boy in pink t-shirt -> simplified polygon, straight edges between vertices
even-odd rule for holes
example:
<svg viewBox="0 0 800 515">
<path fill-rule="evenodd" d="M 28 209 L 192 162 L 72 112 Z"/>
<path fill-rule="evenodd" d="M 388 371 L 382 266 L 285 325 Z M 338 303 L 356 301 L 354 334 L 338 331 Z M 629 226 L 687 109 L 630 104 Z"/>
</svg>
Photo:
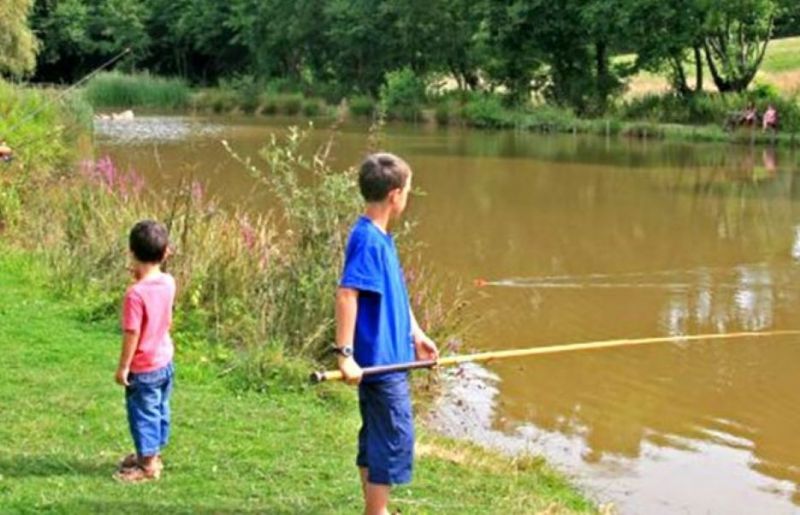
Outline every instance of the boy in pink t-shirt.
<svg viewBox="0 0 800 515">
<path fill-rule="evenodd" d="M 169 332 L 172 320 L 172 309 L 176 288 L 173 277 L 161 271 L 160 266 L 167 256 L 169 243 L 167 230 L 162 224 L 146 219 L 136 224 L 130 232 L 129 245 L 133 261 L 132 272 L 136 282 L 127 289 L 124 299 L 122 317 L 123 344 L 115 379 L 118 384 L 125 386 L 126 405 L 129 424 L 136 452 L 124 458 L 116 475 L 118 479 L 125 481 L 139 481 L 159 478 L 163 467 L 160 454 L 168 440 L 170 425 L 169 400 L 173 386 L 174 374 L 172 361 L 174 349 Z"/>
</svg>

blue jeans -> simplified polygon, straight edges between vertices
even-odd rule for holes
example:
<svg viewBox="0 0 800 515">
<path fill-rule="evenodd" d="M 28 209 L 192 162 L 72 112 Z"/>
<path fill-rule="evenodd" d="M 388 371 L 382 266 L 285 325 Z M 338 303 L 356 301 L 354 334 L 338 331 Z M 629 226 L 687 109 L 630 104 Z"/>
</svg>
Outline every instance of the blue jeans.
<svg viewBox="0 0 800 515">
<path fill-rule="evenodd" d="M 170 427 L 170 414 L 169 401 L 173 386 L 174 378 L 174 369 L 172 363 L 165 367 L 150 372 L 140 373 L 130 373 L 128 379 L 129 385 L 126 389 L 126 405 L 129 424 L 136 451 L 139 456 L 147 457 L 157 455 L 168 442 Z"/>
<path fill-rule="evenodd" d="M 407 373 L 383 381 L 375 382 L 362 382 L 359 386 L 359 402 L 362 424 L 358 437 L 358 453 L 356 461 L 357 466 L 368 469 L 368 482 L 375 484 L 394 485 L 410 483 L 412 476 L 414 449 L 414 432 L 412 407 Z"/>
</svg>

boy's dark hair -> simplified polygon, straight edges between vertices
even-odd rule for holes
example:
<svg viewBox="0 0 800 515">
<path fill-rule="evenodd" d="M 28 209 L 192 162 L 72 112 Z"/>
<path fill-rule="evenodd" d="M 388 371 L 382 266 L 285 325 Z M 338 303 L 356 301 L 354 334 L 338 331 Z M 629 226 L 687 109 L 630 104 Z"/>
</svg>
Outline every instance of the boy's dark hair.
<svg viewBox="0 0 800 515">
<path fill-rule="evenodd" d="M 139 261 L 145 263 L 161 263 L 164 259 L 169 243 L 168 231 L 164 225 L 152 220 L 144 220 L 135 224 L 130 233 L 129 238 L 129 247 L 135 258 Z"/>
<path fill-rule="evenodd" d="M 410 175 L 410 167 L 404 160 L 390 153 L 376 153 L 368 156 L 361 165 L 359 173 L 359 189 L 366 202 L 379 202 L 386 199 L 390 191 L 404 187 Z"/>
</svg>

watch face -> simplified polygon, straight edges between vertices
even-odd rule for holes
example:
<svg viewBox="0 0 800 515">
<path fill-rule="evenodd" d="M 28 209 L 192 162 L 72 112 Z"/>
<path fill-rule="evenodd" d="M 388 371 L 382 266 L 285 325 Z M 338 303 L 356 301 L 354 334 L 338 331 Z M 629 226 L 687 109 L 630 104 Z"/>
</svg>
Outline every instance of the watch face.
<svg viewBox="0 0 800 515">
<path fill-rule="evenodd" d="M 332 351 L 344 357 L 351 357 L 353 354 L 353 347 L 351 346 L 347 346 L 341 347 L 334 345 L 332 349 Z"/>
</svg>

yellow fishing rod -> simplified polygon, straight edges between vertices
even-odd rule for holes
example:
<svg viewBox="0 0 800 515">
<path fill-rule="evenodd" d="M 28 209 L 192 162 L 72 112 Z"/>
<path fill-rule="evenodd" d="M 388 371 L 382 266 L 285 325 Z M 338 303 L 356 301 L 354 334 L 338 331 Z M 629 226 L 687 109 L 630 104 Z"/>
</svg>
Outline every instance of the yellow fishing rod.
<svg viewBox="0 0 800 515">
<path fill-rule="evenodd" d="M 696 335 L 641 338 L 633 339 L 619 339 L 535 347 L 523 349 L 514 349 L 444 357 L 437 360 L 425 360 L 399 364 L 369 367 L 363 368 L 363 376 L 367 376 L 391 372 L 407 371 L 417 369 L 456 365 L 469 362 L 486 362 L 496 360 L 536 355 L 540 355 L 641 345 L 672 342 L 699 341 L 756 338 L 758 337 L 800 335 L 800 330 L 778 330 L 774 331 L 725 333 L 700 334 Z M 311 374 L 310 378 L 313 383 L 328 381 L 339 381 L 345 379 L 339 370 L 329 370 L 327 371 L 316 371 Z"/>
</svg>

